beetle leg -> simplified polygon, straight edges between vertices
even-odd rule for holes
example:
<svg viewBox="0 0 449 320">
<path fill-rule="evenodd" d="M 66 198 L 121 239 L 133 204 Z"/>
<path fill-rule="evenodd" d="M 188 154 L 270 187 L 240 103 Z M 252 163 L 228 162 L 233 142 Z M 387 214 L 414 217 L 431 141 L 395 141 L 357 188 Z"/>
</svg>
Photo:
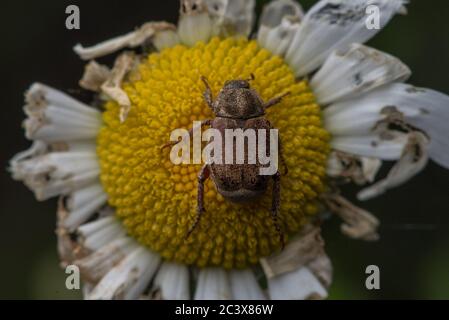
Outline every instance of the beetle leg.
<svg viewBox="0 0 449 320">
<path fill-rule="evenodd" d="M 181 142 L 182 140 L 182 139 L 178 141 L 172 141 L 165 144 L 160 147 L 161 150 L 163 150 L 167 148 L 171 147 Z M 207 120 L 203 120 L 201 123 L 201 127 L 205 126 L 209 126 L 212 124 L 212 120 L 208 119 Z M 189 131 L 189 136 L 192 137 L 194 129 L 192 127 Z"/>
<path fill-rule="evenodd" d="M 281 175 L 280 175 L 279 171 L 274 175 L 273 176 L 273 195 L 272 202 L 271 217 L 273 221 L 275 227 L 280 239 L 281 245 L 282 250 L 283 250 L 285 246 L 284 235 L 278 222 L 278 216 L 280 208 L 280 190 L 281 188 L 280 183 L 280 179 Z"/>
<path fill-rule="evenodd" d="M 205 211 L 204 206 L 204 182 L 209 178 L 210 172 L 209 167 L 206 163 L 201 170 L 198 176 L 198 184 L 197 205 L 197 211 L 195 220 L 191 227 L 186 235 L 186 239 L 190 236 L 197 226 L 204 211 Z"/>
<path fill-rule="evenodd" d="M 203 94 L 205 100 L 208 105 L 212 111 L 214 111 L 213 102 L 213 97 L 211 88 L 207 79 L 205 76 L 201 76 L 201 79 L 205 85 L 206 89 Z"/>
<path fill-rule="evenodd" d="M 276 97 L 268 101 L 264 104 L 264 108 L 267 109 L 283 101 L 281 100 L 292 93 L 288 92 L 278 97 Z"/>
</svg>

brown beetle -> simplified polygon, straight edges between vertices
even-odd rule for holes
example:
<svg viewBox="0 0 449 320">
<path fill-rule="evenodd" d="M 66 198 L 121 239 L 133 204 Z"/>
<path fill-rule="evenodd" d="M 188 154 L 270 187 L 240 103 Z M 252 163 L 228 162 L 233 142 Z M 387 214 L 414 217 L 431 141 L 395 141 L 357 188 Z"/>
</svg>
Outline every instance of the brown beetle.
<svg viewBox="0 0 449 320">
<path fill-rule="evenodd" d="M 189 230 L 186 237 L 190 235 L 198 224 L 204 211 L 204 183 L 210 176 L 214 182 L 217 190 L 225 199 L 234 202 L 246 202 L 251 201 L 265 193 L 271 177 L 273 181 L 273 187 L 271 216 L 283 248 L 284 246 L 284 238 L 278 223 L 278 214 L 280 207 L 280 174 L 279 169 L 273 176 L 259 175 L 260 164 L 258 160 L 255 164 L 219 164 L 213 163 L 204 165 L 198 176 L 197 214 L 195 221 Z M 202 77 L 205 87 L 204 98 L 207 104 L 216 116 L 213 120 L 205 120 L 201 122 L 201 126 L 209 126 L 218 130 L 224 135 L 225 129 L 240 129 L 245 130 L 250 128 L 255 130 L 264 129 L 268 132 L 273 128 L 265 116 L 266 109 L 279 103 L 289 92 L 267 102 L 263 101 L 255 90 L 250 87 L 249 80 L 228 80 L 220 91 L 216 100 L 213 99 L 211 88 L 206 78 Z M 179 141 L 166 144 L 163 148 L 176 145 Z M 280 154 L 281 163 L 285 166 L 285 162 Z M 194 129 L 190 129 L 191 136 Z M 270 150 L 268 145 L 265 150 Z M 251 81 L 255 76 L 251 75 Z"/>
</svg>

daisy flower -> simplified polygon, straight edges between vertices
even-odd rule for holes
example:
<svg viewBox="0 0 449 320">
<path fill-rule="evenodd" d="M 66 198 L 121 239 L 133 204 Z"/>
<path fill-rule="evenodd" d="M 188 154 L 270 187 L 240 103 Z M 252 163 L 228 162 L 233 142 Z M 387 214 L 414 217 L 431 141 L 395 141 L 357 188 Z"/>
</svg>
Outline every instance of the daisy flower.
<svg viewBox="0 0 449 320">
<path fill-rule="evenodd" d="M 362 44 L 380 31 L 366 27 L 366 7 L 374 4 L 380 11 L 380 30 L 397 14 L 405 13 L 405 0 L 320 0 L 305 15 L 299 4 L 291 0 L 274 0 L 264 7 L 257 32 L 252 33 L 255 21 L 254 0 L 182 0 L 178 26 L 165 22 L 149 22 L 134 31 L 91 47 L 76 46 L 75 51 L 83 60 L 89 60 L 79 86 L 97 93 L 98 99 L 89 106 L 57 90 L 39 83 L 33 84 L 26 94 L 26 136 L 34 142 L 29 150 L 20 153 L 11 160 L 10 167 L 14 179 L 22 181 L 34 192 L 39 201 L 59 196 L 57 232 L 62 265 L 76 265 L 80 268 L 86 299 L 299 299 L 326 298 L 332 279 L 332 265 L 325 252 L 320 225 L 329 212 L 342 218 L 342 233 L 357 239 L 376 240 L 379 221 L 368 212 L 353 205 L 339 194 L 339 184 L 349 182 L 367 186 L 357 195 L 360 200 L 370 199 L 404 183 L 422 170 L 430 159 L 449 169 L 449 97 L 441 93 L 404 84 L 412 72 L 397 58 Z M 167 142 L 173 129 L 188 128 L 195 121 L 213 117 L 202 96 L 205 89 L 200 77 L 207 77 L 215 97 L 227 80 L 248 78 L 253 75 L 251 85 L 265 101 L 285 92 L 291 92 L 279 105 L 268 110 L 267 117 L 279 131 L 283 141 L 283 152 L 289 172 L 281 178 L 281 205 L 278 222 L 286 235 L 286 246 L 283 251 L 270 216 L 271 196 L 269 191 L 257 201 L 244 204 L 231 203 L 218 194 L 212 180 L 205 184 L 205 212 L 195 231 L 185 240 L 186 234 L 196 217 L 198 173 L 202 165 L 174 165 L 160 147 Z M 100 65 L 93 59 L 120 51 L 113 67 Z M 385 160 L 396 163 L 384 180 L 376 180 L 376 174 Z M 134 49 L 143 46 L 151 49 L 144 53 Z"/>
</svg>

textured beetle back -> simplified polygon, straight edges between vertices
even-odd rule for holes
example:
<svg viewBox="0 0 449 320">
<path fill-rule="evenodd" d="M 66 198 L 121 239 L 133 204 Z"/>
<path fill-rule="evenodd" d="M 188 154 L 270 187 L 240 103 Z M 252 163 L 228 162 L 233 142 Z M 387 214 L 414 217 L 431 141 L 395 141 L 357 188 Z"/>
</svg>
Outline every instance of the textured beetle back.
<svg viewBox="0 0 449 320">
<path fill-rule="evenodd" d="M 232 118 L 237 119 L 247 119 L 257 117 L 264 115 L 263 101 L 260 98 L 256 91 L 252 89 L 234 88 L 223 88 L 220 92 L 215 102 L 215 112 L 218 117 Z"/>
</svg>

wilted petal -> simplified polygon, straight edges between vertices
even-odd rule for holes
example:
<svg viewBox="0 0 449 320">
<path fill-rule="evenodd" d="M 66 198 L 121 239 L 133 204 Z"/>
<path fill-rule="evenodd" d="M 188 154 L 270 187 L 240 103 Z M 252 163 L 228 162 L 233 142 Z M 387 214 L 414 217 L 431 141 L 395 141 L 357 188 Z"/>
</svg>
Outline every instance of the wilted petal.
<svg viewBox="0 0 449 320">
<path fill-rule="evenodd" d="M 360 185 L 373 182 L 382 164 L 381 160 L 377 158 L 364 157 L 360 157 L 342 152 L 333 151 L 329 156 L 327 167 L 327 173 L 329 177 L 338 178 L 349 179 L 353 182 Z"/>
<path fill-rule="evenodd" d="M 386 84 L 397 81 L 401 82 L 407 80 L 411 74 L 411 70 L 398 59 L 390 55 L 367 46 L 356 44 L 352 44 L 349 48 L 342 50 L 336 50 L 328 57 L 321 68 L 313 77 L 310 83 L 320 105 L 325 105 L 346 98 L 356 96 L 369 91 Z"/>
<path fill-rule="evenodd" d="M 173 47 L 180 43 L 180 40 L 176 29 L 168 29 L 166 30 L 162 30 L 154 35 L 153 42 L 154 46 L 160 51 L 164 49 Z"/>
<path fill-rule="evenodd" d="M 48 145 L 38 142 L 29 151 L 19 154 L 10 161 L 10 169 L 14 179 L 21 181 L 33 191 L 38 200 L 45 200 L 58 195 L 65 195 L 85 187 L 98 181 L 99 169 L 97 158 L 94 145 L 89 143 L 80 143 L 64 144 L 65 151 L 51 151 Z"/>
<path fill-rule="evenodd" d="M 331 141 L 332 149 L 345 152 L 352 155 L 376 158 L 384 160 L 395 160 L 399 159 L 406 144 L 408 139 L 406 134 L 399 134 L 395 137 L 387 140 L 383 139 L 376 134 L 373 134 L 365 136 L 335 136 Z"/>
<path fill-rule="evenodd" d="M 84 60 L 88 60 L 107 55 L 118 51 L 125 48 L 134 48 L 142 45 L 162 32 L 169 31 L 176 31 L 176 26 L 166 22 L 148 22 L 141 26 L 140 28 L 125 35 L 114 38 L 100 43 L 94 46 L 86 48 L 79 44 L 74 47 L 74 51 Z"/>
<path fill-rule="evenodd" d="M 212 35 L 213 29 L 213 23 L 204 0 L 181 0 L 180 18 L 178 24 L 178 34 L 182 43 L 188 46 L 194 46 L 198 41 L 207 42 Z"/>
<path fill-rule="evenodd" d="M 86 221 L 99 209 L 106 204 L 108 196 L 104 191 L 99 181 L 81 189 L 75 191 L 65 199 L 65 205 L 62 209 L 67 210 L 67 216 L 62 225 L 70 231 L 74 231 L 79 226 Z"/>
<path fill-rule="evenodd" d="M 53 142 L 70 141 L 84 139 L 95 139 L 101 125 L 101 116 L 100 112 L 80 102 L 57 90 L 39 83 L 34 83 L 26 93 L 26 103 L 24 110 L 28 117 L 24 123 L 27 139 L 40 140 L 47 142 Z"/>
<path fill-rule="evenodd" d="M 107 273 L 86 298 L 90 300 L 100 300 L 119 299 L 130 300 L 137 299 L 145 290 L 148 286 L 151 279 L 155 273 L 160 263 L 160 256 L 152 253 L 144 247 L 139 247 L 132 252 L 116 266 Z"/>
<path fill-rule="evenodd" d="M 213 34 L 227 37 L 230 36 L 248 36 L 251 32 L 255 19 L 255 0 L 205 0 L 208 10 L 213 22 Z"/>
<path fill-rule="evenodd" d="M 400 12 L 403 6 L 406 1 L 402 0 L 350 0 L 346 1 L 338 0 L 321 0 L 308 11 L 303 20 L 300 28 L 295 35 L 286 55 L 287 61 L 294 70 L 298 77 L 304 76 L 313 71 L 321 65 L 333 50 L 344 48 L 351 43 L 361 43 L 365 42 L 371 38 L 381 29 L 385 26 L 396 13 Z M 369 5 L 375 5 L 379 8 L 380 20 L 380 29 L 368 29 L 366 23 L 367 18 L 366 9 Z"/>
<path fill-rule="evenodd" d="M 321 236 L 321 228 L 310 225 L 306 225 L 302 230 L 294 239 L 290 240 L 287 246 L 279 253 L 274 254 L 266 258 L 262 258 L 260 262 L 265 274 L 267 278 L 272 278 L 284 273 L 290 272 L 298 269 L 308 264 L 318 256 L 324 254 L 324 242 Z"/>
<path fill-rule="evenodd" d="M 73 262 L 73 264 L 78 266 L 84 279 L 91 283 L 97 283 L 113 268 L 124 259 L 139 246 L 135 241 L 128 237 L 121 237 L 114 240 L 83 258 Z"/>
<path fill-rule="evenodd" d="M 391 170 L 386 178 L 377 182 L 373 185 L 361 191 L 357 196 L 359 200 L 367 200 L 377 196 L 385 192 L 389 189 L 394 188 L 403 184 L 423 170 L 428 161 L 427 148 L 429 140 L 421 133 L 419 132 L 413 132 L 409 134 L 409 140 L 407 145 L 404 150 L 403 155 Z"/>
<path fill-rule="evenodd" d="M 85 66 L 85 70 L 82 78 L 79 82 L 79 85 L 83 88 L 90 91 L 99 92 L 102 86 L 107 80 L 110 76 L 110 69 L 106 66 L 98 64 L 96 61 L 91 61 Z"/>
<path fill-rule="evenodd" d="M 307 225 L 302 229 L 301 233 L 291 240 L 284 250 L 269 257 L 261 259 L 261 265 L 267 278 L 269 295 L 270 299 L 321 299 L 327 297 L 327 288 L 330 284 L 332 279 L 332 266 L 324 251 L 324 243 L 320 235 L 321 231 L 320 228 L 312 225 Z"/>
<path fill-rule="evenodd" d="M 373 241 L 378 239 L 377 229 L 380 223 L 379 220 L 370 213 L 362 209 L 357 207 L 341 196 L 333 194 L 323 196 L 323 200 L 331 212 L 337 214 L 344 222 L 341 226 L 342 232 L 349 237 L 356 239 L 360 239 L 368 241 Z"/>
<path fill-rule="evenodd" d="M 121 122 L 125 121 L 131 108 L 131 102 L 126 92 L 122 88 L 122 83 L 125 79 L 128 74 L 137 64 L 138 60 L 134 53 L 127 52 L 120 55 L 116 60 L 113 68 L 109 77 L 106 82 L 102 84 L 101 89 L 103 93 L 104 93 L 119 104 L 121 108 L 119 117 Z"/>
<path fill-rule="evenodd" d="M 291 40 L 298 30 L 300 26 L 300 22 L 303 16 L 303 12 L 301 6 L 296 1 L 290 0 L 275 0 L 265 6 L 260 21 L 260 26 L 258 32 L 258 42 L 262 47 L 267 49 L 274 54 L 283 56 L 291 43 Z"/>
<path fill-rule="evenodd" d="M 375 90 L 354 99 L 342 101 L 332 105 L 324 110 L 325 126 L 335 138 L 333 142 L 342 145 L 344 140 L 345 147 L 351 142 L 362 139 L 367 140 L 364 136 L 374 134 L 382 122 L 388 123 L 389 118 L 394 117 L 393 120 L 399 120 L 423 131 L 431 138 L 428 150 L 430 157 L 439 164 L 449 168 L 449 125 L 449 96 L 429 89 L 417 88 L 410 85 L 395 83 Z M 396 153 L 394 159 L 398 159 L 402 154 L 403 147 L 400 153 Z M 334 148 L 351 153 L 350 149 L 339 149 L 339 145 Z M 366 153 L 354 153 L 360 155 L 371 156 Z M 406 136 L 401 139 L 406 143 Z"/>
<path fill-rule="evenodd" d="M 109 243 L 115 239 L 122 237 L 126 234 L 126 232 L 121 223 L 113 216 L 101 218 L 83 225 L 79 227 L 77 231 L 80 237 L 79 243 L 88 250 L 95 251 L 99 249 Z"/>
</svg>

